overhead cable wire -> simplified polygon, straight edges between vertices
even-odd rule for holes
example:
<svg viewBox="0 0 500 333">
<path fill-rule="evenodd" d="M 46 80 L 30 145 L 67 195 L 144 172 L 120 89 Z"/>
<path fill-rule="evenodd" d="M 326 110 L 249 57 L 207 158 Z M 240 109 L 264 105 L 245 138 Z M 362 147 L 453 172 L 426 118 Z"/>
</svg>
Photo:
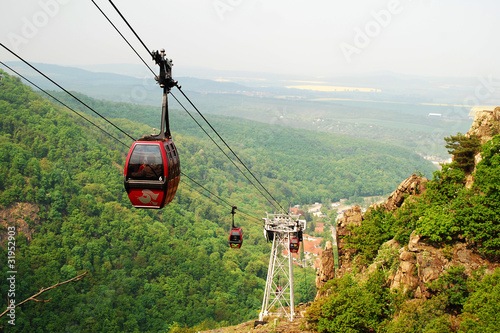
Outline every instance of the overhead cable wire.
<svg viewBox="0 0 500 333">
<path fill-rule="evenodd" d="M 113 6 L 116 11 L 127 25 L 144 47 L 148 53 L 149 54 L 151 55 L 152 54 L 145 44 L 125 18 L 111 0 L 109 0 L 110 4 Z"/>
<path fill-rule="evenodd" d="M 49 77 L 25 60 L 5 46 L 4 44 L 0 43 L 0 47 L 1 46 L 13 55 L 30 67 L 44 77 L 61 89 L 68 94 L 85 106 L 90 110 L 96 114 L 114 127 L 125 135 L 127 136 L 134 141 L 136 141 L 134 138 L 124 131 L 111 122 L 80 99 L 70 92 L 57 83 Z"/>
<path fill-rule="evenodd" d="M 193 107 L 202 118 L 214 132 L 218 137 L 231 152 L 250 174 L 266 192 L 276 203 L 282 210 L 283 212 L 287 212 L 286 211 L 280 204 L 264 186 L 249 169 L 230 147 L 226 142 L 219 134 L 202 114 L 189 98 L 182 90 L 180 86 L 178 84 L 177 87 L 178 89 L 186 99 Z"/>
<path fill-rule="evenodd" d="M 0 61 L 1 66 L 2 65 L 26 81 L 64 106 L 97 128 L 105 133 L 113 139 L 125 146 L 128 147 L 127 145 L 117 138 L 93 122 L 89 119 L 82 115 L 66 104 L 42 88 L 6 64 Z M 230 207 L 234 206 L 226 200 L 215 194 L 207 189 L 203 186 L 187 175 L 185 173 L 181 172 L 182 175 L 212 195 Z M 217 204 L 213 198 L 206 194 L 198 190 L 186 182 L 182 182 L 194 190 L 210 199 Z M 251 217 L 257 219 L 259 219 L 250 215 L 246 214 Z"/>
<path fill-rule="evenodd" d="M 210 193 L 210 194 L 218 199 L 222 202 L 230 206 L 232 206 L 227 200 L 223 199 L 209 190 L 207 189 L 203 186 L 190 177 L 185 174 L 181 171 L 181 175 L 186 177 L 191 181 L 202 188 L 206 191 Z"/>
<path fill-rule="evenodd" d="M 181 89 L 179 85 L 176 85 L 179 90 L 189 102 L 208 125 L 210 127 L 236 158 L 245 168 L 252 176 L 257 182 L 282 210 L 284 212 L 288 212 L 281 205 L 257 178 L 229 146 L 203 115 L 193 103 Z M 120 11 L 115 5 L 112 0 L 109 0 L 109 2 L 113 7 L 118 14 L 136 37 L 149 54 L 152 55 L 152 53 L 146 45 L 135 31 L 127 20 Z M 123 38 L 123 36 L 113 24 L 113 26 L 120 34 Z M 229 160 L 233 162 L 234 161 L 224 153 Z M 253 184 L 245 174 L 245 176 L 250 182 L 253 186 Z M 266 200 L 271 201 L 264 195 L 261 193 L 266 199 Z M 272 204 L 272 206 L 276 208 L 276 205 Z M 223 150 L 217 145 L 222 152 Z M 105 17 L 109 20 L 109 19 L 105 14 Z M 126 42 L 128 43 L 130 47 L 130 43 Z M 198 126 L 200 126 L 198 122 Z"/>
<path fill-rule="evenodd" d="M 28 82 L 32 85 L 58 102 L 97 128 L 105 133 L 113 139 L 125 146 L 128 147 L 127 145 L 117 138 L 93 122 L 89 119 L 85 117 L 63 102 L 39 86 L 0 60 L 0 64 L 4 66 L 23 79 Z M 234 206 L 226 200 L 215 194 L 207 189 L 203 186 L 187 175 L 185 173 L 181 172 L 182 175 L 215 197 L 230 207 Z M 206 194 L 201 192 L 186 182 L 182 182 L 194 190 L 210 199 L 217 204 L 213 198 Z M 250 215 L 246 214 L 251 217 L 257 219 L 259 219 Z"/>
<path fill-rule="evenodd" d="M 1 64 L 22 78 L 26 81 L 40 90 L 73 112 L 103 132 L 123 145 L 127 147 L 129 147 L 119 139 L 115 137 L 111 134 L 81 114 L 76 111 L 66 104 L 31 81 L 21 74 L 16 71 L 12 68 L 4 63 L 0 61 L 0 65 Z"/>
<path fill-rule="evenodd" d="M 213 196 L 214 196 L 222 202 L 230 207 L 231 207 L 235 206 L 231 204 L 226 200 L 215 194 L 188 176 L 181 172 L 181 174 L 189 179 L 194 183 L 200 187 L 202 188 Z M 214 199 L 205 193 L 202 192 L 197 189 L 188 183 L 184 181 L 180 181 L 185 184 L 195 191 L 209 199 L 215 203 L 217 203 Z M 240 209 L 239 210 L 241 214 L 256 220 L 260 221 L 262 220 L 258 218 L 247 213 L 246 213 Z"/>
<path fill-rule="evenodd" d="M 223 203 L 230 207 L 231 207 L 235 206 L 231 204 L 226 200 L 204 187 L 204 186 L 197 182 L 193 179 L 185 174 L 181 172 L 181 174 L 200 187 L 211 195 L 215 197 Z M 211 197 L 205 193 L 202 192 L 192 186 L 186 182 L 184 181 L 180 181 L 182 182 L 197 192 L 206 197 L 212 201 L 217 204 L 219 202 L 217 202 Z M 239 210 L 242 214 L 259 221 L 261 221 L 262 220 L 258 218 L 247 213 L 246 213 L 240 209 Z"/>
<path fill-rule="evenodd" d="M 233 160 L 227 154 L 211 136 L 192 115 L 178 99 L 171 93 L 172 96 L 185 111 L 191 118 L 203 131 L 210 139 L 219 149 L 226 157 L 240 172 L 249 182 L 252 185 L 256 188 L 259 192 L 271 205 L 272 206 L 277 209 L 276 205 L 264 195 L 260 189 L 256 186 Z"/>
<path fill-rule="evenodd" d="M 139 54 L 135 49 L 129 42 L 125 37 L 113 23 L 109 18 L 101 9 L 96 3 L 94 0 L 91 0 L 98 9 L 107 20 L 113 27 L 124 40 L 135 53 L 148 69 L 156 76 L 156 74 L 151 68 Z"/>
</svg>

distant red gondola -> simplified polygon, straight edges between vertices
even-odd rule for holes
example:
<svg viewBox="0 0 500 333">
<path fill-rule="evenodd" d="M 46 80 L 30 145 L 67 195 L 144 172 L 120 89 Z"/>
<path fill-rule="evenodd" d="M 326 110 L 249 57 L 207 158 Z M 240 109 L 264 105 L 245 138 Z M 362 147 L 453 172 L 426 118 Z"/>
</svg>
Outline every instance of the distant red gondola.
<svg viewBox="0 0 500 333">
<path fill-rule="evenodd" d="M 242 228 L 236 227 L 235 227 L 234 223 L 234 219 L 235 211 L 237 208 L 236 206 L 232 206 L 232 212 L 231 210 L 232 218 L 232 228 L 229 237 L 229 244 L 231 248 L 241 248 L 241 246 L 243 242 L 243 235 Z"/>
<path fill-rule="evenodd" d="M 177 151 L 174 144 L 171 139 L 149 141 L 147 140 L 141 140 L 134 142 L 129 152 L 124 170 L 125 176 L 125 180 L 124 184 L 130 200 L 133 206 L 137 208 L 161 208 L 172 201 L 176 192 L 180 178 L 180 165 Z"/>
</svg>

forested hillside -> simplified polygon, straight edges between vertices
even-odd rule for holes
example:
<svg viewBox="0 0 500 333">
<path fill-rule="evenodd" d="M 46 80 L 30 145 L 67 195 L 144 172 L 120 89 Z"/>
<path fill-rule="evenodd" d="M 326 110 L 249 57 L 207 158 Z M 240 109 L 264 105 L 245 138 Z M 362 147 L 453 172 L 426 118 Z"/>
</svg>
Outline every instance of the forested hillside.
<svg viewBox="0 0 500 333">
<path fill-rule="evenodd" d="M 387 144 L 396 145 L 430 156 L 440 156 L 444 161 L 448 156 L 442 139 L 451 133 L 467 131 L 469 125 L 468 108 L 462 105 L 464 93 L 475 90 L 476 80 L 454 78 L 452 83 L 449 78 L 416 78 L 391 74 L 360 77 L 350 77 L 322 78 L 323 84 L 341 87 L 381 87 L 381 92 L 344 91 L 326 92 L 290 88 L 299 80 L 309 80 L 303 76 L 243 72 L 235 73 L 220 71 L 205 73 L 211 80 L 188 77 L 182 68 L 175 68 L 176 78 L 193 101 L 202 108 L 204 114 L 229 116 L 266 123 L 296 128 L 346 135 L 350 137 L 370 139 Z M 74 90 L 96 98 L 114 101 L 131 102 L 156 106 L 161 104 L 161 95 L 157 85 L 147 72 L 136 73 L 132 77 L 126 66 L 120 66 L 119 75 L 115 74 L 86 71 L 78 68 L 49 64 L 36 63 L 37 67 L 45 73 L 52 73 L 66 89 Z M 9 62 L 9 64 L 45 89 L 53 89 L 53 85 L 18 62 Z M 198 70 L 191 75 L 203 78 L 203 71 Z M 111 65 L 99 70 L 112 71 Z M 178 108 L 177 103 L 173 101 L 172 106 Z M 224 77 L 224 82 L 215 80 Z M 428 114 L 441 115 L 432 117 Z"/>
<path fill-rule="evenodd" d="M 201 139 L 186 116 L 175 112 L 172 117 L 174 140 L 179 149 L 182 171 L 250 215 L 237 213 L 235 221 L 245 229 L 244 245 L 240 250 L 230 250 L 227 245 L 230 220 L 230 207 L 209 200 L 182 182 L 174 201 L 161 211 L 132 209 L 123 187 L 123 163 L 128 149 L 71 112 L 46 100 L 16 79 L 3 72 L 4 77 L 0 84 L 0 159 L 1 259 L 7 261 L 6 235 L 8 226 L 16 226 L 16 280 L 15 301 L 19 303 L 39 290 L 87 271 L 85 278 L 48 292 L 41 299 L 52 299 L 45 303 L 29 302 L 15 309 L 16 326 L 8 326 L 11 332 L 58 331 L 100 331 L 111 332 L 168 330 L 172 325 L 213 327 L 225 323 L 236 323 L 256 317 L 261 304 L 270 247 L 262 235 L 261 216 L 269 209 L 266 200 L 237 173 L 231 163 L 206 139 Z M 243 159 L 285 207 L 291 201 L 303 203 L 387 192 L 398 182 L 416 169 L 426 172 L 430 170 L 429 164 L 410 152 L 369 142 L 297 131 L 216 117 L 213 123 L 241 155 Z M 103 106 L 97 109 L 135 137 L 149 132 L 159 118 L 158 110 L 125 104 L 108 104 L 102 101 L 90 101 Z M 314 272 L 308 271 L 303 283 L 295 286 L 297 302 L 310 300 Z M 9 285 L 1 283 L 1 298 L 6 301 Z M 9 269 L 1 264 L 0 279 L 6 281 Z M 122 118 L 127 116 L 151 125 L 145 126 Z M 108 130 L 113 130 L 98 118 L 91 119 Z M 118 139 L 131 144 L 123 134 L 115 133 Z M 8 317 L 1 317 L 0 326 L 8 325 Z M 303 277 L 304 273 L 296 268 L 296 273 Z"/>
</svg>

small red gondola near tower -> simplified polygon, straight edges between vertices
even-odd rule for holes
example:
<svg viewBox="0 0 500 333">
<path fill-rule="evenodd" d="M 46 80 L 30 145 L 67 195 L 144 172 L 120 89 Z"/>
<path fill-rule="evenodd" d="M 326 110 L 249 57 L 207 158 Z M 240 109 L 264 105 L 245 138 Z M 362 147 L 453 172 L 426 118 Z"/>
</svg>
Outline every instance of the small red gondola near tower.
<svg viewBox="0 0 500 333">
<path fill-rule="evenodd" d="M 172 87 L 178 83 L 171 78 L 172 61 L 165 58 L 164 49 L 161 53 L 157 52 L 152 53 L 153 58 L 160 67 L 160 74 L 156 79 L 163 89 L 163 97 L 162 114 L 160 134 L 154 135 L 146 136 L 135 142 L 130 149 L 126 162 L 124 172 L 125 177 L 124 185 L 132 205 L 137 208 L 161 208 L 172 201 L 175 195 L 180 179 L 180 163 L 176 148 L 172 140 L 169 127 L 167 95 Z"/>
<path fill-rule="evenodd" d="M 298 238 L 290 238 L 290 242 L 289 247 L 291 253 L 298 253 L 299 249 L 300 249 L 300 245 L 299 240 Z"/>
</svg>

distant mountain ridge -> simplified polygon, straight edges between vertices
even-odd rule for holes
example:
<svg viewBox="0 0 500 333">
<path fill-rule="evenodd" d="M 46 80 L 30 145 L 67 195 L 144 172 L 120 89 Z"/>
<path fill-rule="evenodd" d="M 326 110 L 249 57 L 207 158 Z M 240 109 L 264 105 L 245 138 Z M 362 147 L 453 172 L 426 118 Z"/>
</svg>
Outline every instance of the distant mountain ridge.
<svg viewBox="0 0 500 333">
<path fill-rule="evenodd" d="M 95 98 L 105 99 L 117 101 L 122 101 L 114 92 L 120 89 L 123 89 L 122 95 L 126 94 L 128 89 L 133 89 L 139 87 L 143 87 L 148 94 L 153 90 L 153 93 L 161 94 L 161 90 L 152 88 L 158 87 L 151 72 L 141 77 L 135 77 L 130 75 L 104 72 L 96 72 L 74 67 L 63 66 L 51 64 L 39 63 L 33 63 L 34 66 L 47 75 L 66 89 L 88 94 Z M 220 90 L 231 92 L 235 92 L 239 90 L 247 90 L 252 89 L 232 82 L 220 82 L 213 80 L 173 76 L 180 84 L 187 83 L 188 91 L 213 92 Z M 5 62 L 10 66 L 25 76 L 33 80 L 40 86 L 45 89 L 55 89 L 58 88 L 45 79 L 41 78 L 39 74 L 28 68 L 20 62 Z M 93 89 L 98 86 L 100 89 Z M 110 93 L 107 90 L 114 93 Z"/>
</svg>

